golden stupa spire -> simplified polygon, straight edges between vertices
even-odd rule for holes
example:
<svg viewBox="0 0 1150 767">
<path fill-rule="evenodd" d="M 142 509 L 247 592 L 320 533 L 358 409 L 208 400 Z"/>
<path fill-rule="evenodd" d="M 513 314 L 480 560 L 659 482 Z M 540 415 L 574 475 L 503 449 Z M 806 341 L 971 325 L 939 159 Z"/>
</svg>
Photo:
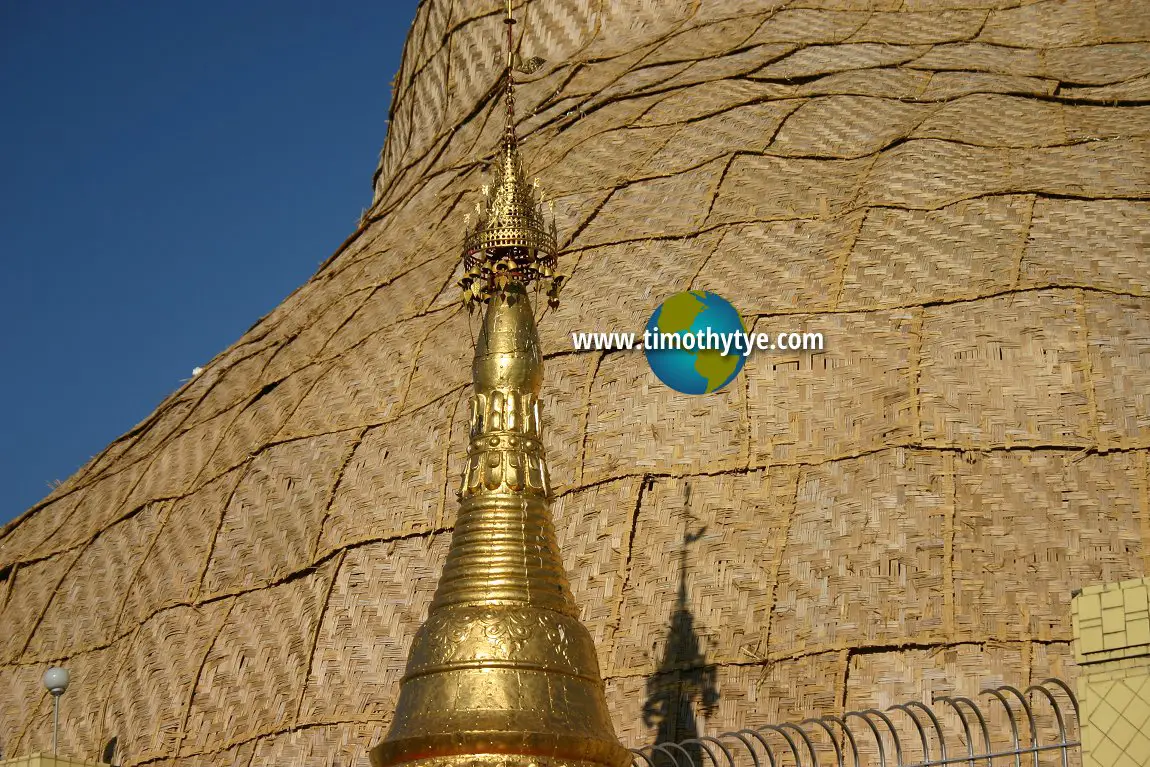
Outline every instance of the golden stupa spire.
<svg viewBox="0 0 1150 767">
<path fill-rule="evenodd" d="M 555 225 L 546 226 L 537 190 L 524 182 L 515 135 L 511 28 L 514 23 L 508 3 L 507 127 L 494 183 L 464 244 L 464 300 L 470 308 L 483 304 L 485 313 L 474 356 L 468 455 L 459 495 L 460 506 L 446 562 L 427 619 L 415 636 L 389 735 L 370 752 L 374 767 L 406 764 L 465 767 L 626 767 L 631 755 L 616 739 L 608 713 L 593 639 L 580 621 L 559 552 L 550 511 L 550 487 L 543 447 L 540 393 L 543 377 L 542 358 L 528 287 L 537 280 L 552 279 L 551 300 L 555 301 Z"/>
</svg>

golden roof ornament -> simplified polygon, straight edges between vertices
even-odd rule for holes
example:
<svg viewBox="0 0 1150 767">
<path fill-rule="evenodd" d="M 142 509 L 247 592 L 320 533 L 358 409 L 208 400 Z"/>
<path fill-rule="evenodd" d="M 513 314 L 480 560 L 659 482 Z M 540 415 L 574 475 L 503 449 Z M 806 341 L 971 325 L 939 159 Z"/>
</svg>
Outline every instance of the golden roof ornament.
<svg viewBox="0 0 1150 767">
<path fill-rule="evenodd" d="M 474 357 L 468 453 L 459 495 L 460 506 L 445 565 L 427 618 L 414 638 L 389 733 L 370 753 L 374 767 L 627 767 L 631 754 L 617 740 L 610 720 L 593 639 L 580 621 L 560 555 L 550 511 L 551 492 L 542 439 L 542 355 L 527 286 L 533 281 L 552 277 L 556 255 L 554 227 L 543 227 L 538 198 L 524 181 L 514 141 L 511 69 L 511 13 L 508 5 L 508 132 L 498 176 L 464 252 L 471 306 L 481 301 L 486 307 Z"/>
<path fill-rule="evenodd" d="M 507 62 L 505 92 L 506 125 L 491 183 L 481 187 L 487 204 L 477 205 L 475 219 L 468 216 L 463 249 L 464 276 L 460 281 L 464 302 L 469 310 L 480 303 L 485 303 L 510 282 L 518 282 L 526 286 L 535 281 L 551 280 L 548 291 L 549 305 L 556 306 L 563 278 L 555 274 L 557 259 L 557 231 L 550 204 L 545 202 L 539 188 L 538 180 L 528 183 L 520 160 L 515 125 L 514 98 L 514 64 L 512 30 L 514 23 L 509 2 L 505 21 L 507 29 Z M 520 68 L 525 72 L 535 71 L 543 60 L 534 56 Z"/>
</svg>

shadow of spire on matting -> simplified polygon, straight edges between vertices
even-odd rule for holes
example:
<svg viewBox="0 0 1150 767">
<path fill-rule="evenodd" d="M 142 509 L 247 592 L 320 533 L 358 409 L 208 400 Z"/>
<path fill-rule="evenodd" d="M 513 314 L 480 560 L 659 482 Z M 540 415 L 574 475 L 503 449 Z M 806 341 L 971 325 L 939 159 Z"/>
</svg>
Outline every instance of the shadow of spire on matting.
<svg viewBox="0 0 1150 767">
<path fill-rule="evenodd" d="M 654 743 L 678 742 L 699 736 L 696 714 L 701 711 L 705 717 L 712 715 L 719 698 L 715 665 L 708 665 L 693 615 L 688 606 L 687 577 L 687 547 L 701 538 L 706 531 L 706 526 L 691 534 L 688 529 L 694 519 L 690 511 L 690 483 L 684 489 L 684 521 L 683 542 L 679 554 L 679 586 L 675 609 L 671 617 L 664 654 L 655 673 L 647 680 L 647 696 L 643 711 L 644 724 L 657 726 Z M 684 747 L 694 764 L 701 764 L 702 753 L 697 745 L 689 744 Z M 659 753 L 654 756 L 657 767 L 675 767 L 674 762 L 666 755 Z"/>
</svg>

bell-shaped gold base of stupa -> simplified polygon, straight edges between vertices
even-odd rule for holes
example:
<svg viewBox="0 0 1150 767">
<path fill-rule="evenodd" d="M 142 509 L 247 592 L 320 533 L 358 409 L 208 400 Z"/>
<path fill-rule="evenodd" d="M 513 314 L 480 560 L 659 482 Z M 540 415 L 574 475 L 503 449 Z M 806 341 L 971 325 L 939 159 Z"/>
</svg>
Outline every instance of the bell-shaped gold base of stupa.
<svg viewBox="0 0 1150 767">
<path fill-rule="evenodd" d="M 577 619 L 543 608 L 506 605 L 454 605 L 434 612 L 421 629 L 403 683 L 400 703 L 388 737 L 371 752 L 376 767 L 414 761 L 448 764 L 464 759 L 539 765 L 541 759 L 558 764 L 625 765 L 631 755 L 616 741 L 606 707 L 591 637 Z"/>
</svg>

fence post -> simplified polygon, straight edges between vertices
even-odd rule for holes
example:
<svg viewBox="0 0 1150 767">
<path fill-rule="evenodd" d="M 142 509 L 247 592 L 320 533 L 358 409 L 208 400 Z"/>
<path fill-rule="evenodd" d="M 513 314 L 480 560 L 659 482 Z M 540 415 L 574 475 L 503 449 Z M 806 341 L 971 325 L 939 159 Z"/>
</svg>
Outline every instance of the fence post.
<svg viewBox="0 0 1150 767">
<path fill-rule="evenodd" d="M 1072 615 L 1075 659 L 1080 668 L 1077 685 L 1080 708 L 1083 767 L 1150 767 L 1150 576 L 1116 583 L 1091 586 L 1081 590 L 1072 600 Z"/>
</svg>

